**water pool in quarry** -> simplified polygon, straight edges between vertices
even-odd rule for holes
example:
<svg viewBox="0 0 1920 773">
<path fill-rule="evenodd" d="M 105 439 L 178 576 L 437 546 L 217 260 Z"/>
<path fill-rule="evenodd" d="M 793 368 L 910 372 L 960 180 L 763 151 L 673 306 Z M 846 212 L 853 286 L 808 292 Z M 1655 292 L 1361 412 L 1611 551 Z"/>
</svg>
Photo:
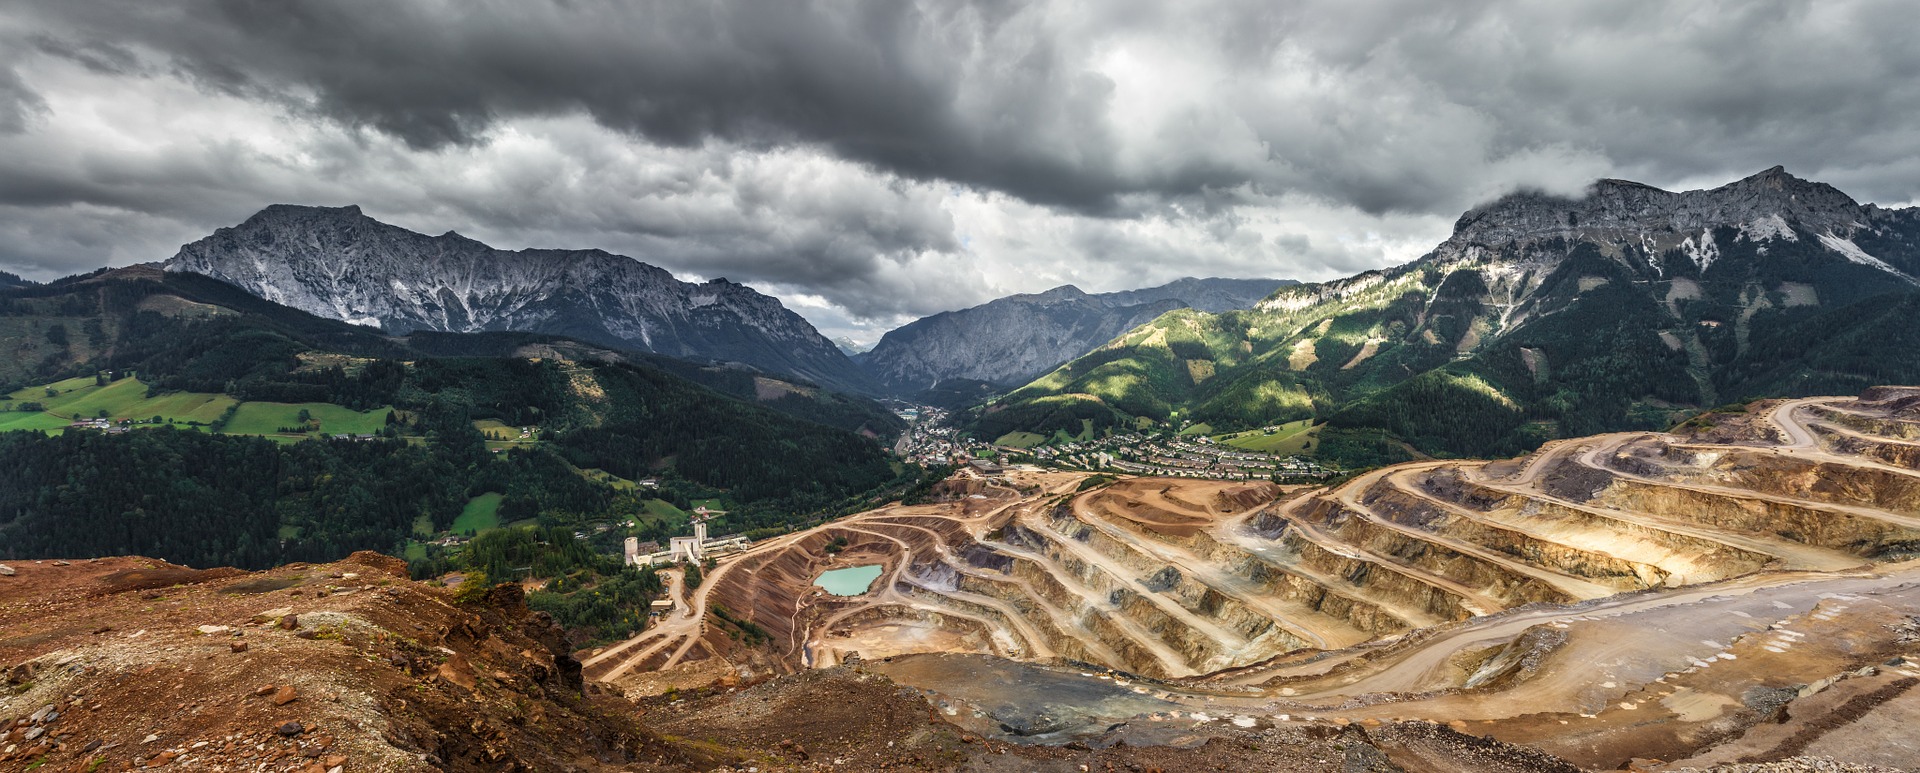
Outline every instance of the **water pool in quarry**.
<svg viewBox="0 0 1920 773">
<path fill-rule="evenodd" d="M 816 579 L 814 584 L 824 589 L 830 594 L 837 596 L 857 596 L 865 594 L 882 572 L 881 565 L 863 565 L 826 571 Z"/>
</svg>

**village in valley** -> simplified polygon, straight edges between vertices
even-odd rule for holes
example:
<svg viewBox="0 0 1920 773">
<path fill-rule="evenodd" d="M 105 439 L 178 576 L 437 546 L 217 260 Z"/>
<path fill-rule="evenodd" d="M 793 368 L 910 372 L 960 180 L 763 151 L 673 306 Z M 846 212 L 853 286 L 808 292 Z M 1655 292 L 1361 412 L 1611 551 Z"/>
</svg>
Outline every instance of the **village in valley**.
<svg viewBox="0 0 1920 773">
<path fill-rule="evenodd" d="M 1042 465 L 1060 468 L 1123 472 L 1128 474 L 1222 480 L 1272 479 L 1278 481 L 1303 481 L 1328 477 L 1336 472 L 1310 459 L 1227 446 L 1205 436 L 1183 437 L 1169 433 L 1155 434 L 1132 432 L 1094 440 L 1039 447 L 1026 451 Z"/>
<path fill-rule="evenodd" d="M 949 412 L 934 406 L 897 407 L 896 413 L 911 423 L 896 446 L 897 455 L 924 466 L 969 464 L 989 473 L 1001 466 L 1021 463 L 1047 468 L 1219 480 L 1245 480 L 1264 479 L 1301 482 L 1326 478 L 1338 472 L 1304 456 L 1232 446 L 1203 434 L 1186 435 L 1167 431 L 1135 431 L 1086 440 L 1078 440 L 1026 447 L 989 443 L 965 436 L 949 423 Z M 1285 426 L 1272 426 L 1241 434 L 1248 436 L 1273 435 L 1287 431 Z"/>
<path fill-rule="evenodd" d="M 960 434 L 950 421 L 950 411 L 934 406 L 915 406 L 902 403 L 895 407 L 895 413 L 910 424 L 895 445 L 896 456 L 928 468 L 964 463 L 968 460 L 990 458 L 996 453 L 992 445 Z"/>
</svg>

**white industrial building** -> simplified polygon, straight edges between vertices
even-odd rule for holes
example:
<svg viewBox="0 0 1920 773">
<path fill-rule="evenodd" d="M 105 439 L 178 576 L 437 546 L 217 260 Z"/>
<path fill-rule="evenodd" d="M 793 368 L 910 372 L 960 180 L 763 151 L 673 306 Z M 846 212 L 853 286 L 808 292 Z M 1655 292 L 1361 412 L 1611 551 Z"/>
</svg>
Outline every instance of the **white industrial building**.
<svg viewBox="0 0 1920 773">
<path fill-rule="evenodd" d="M 652 566 L 673 563 L 700 563 L 711 557 L 719 557 L 744 550 L 751 542 L 743 535 L 724 536 L 717 539 L 709 539 L 706 519 L 722 513 L 701 508 L 696 510 L 696 519 L 693 523 L 694 535 L 689 537 L 674 537 L 670 539 L 668 549 L 646 554 L 639 553 L 639 540 L 635 537 L 628 537 L 625 542 L 624 561 L 629 566 Z"/>
</svg>

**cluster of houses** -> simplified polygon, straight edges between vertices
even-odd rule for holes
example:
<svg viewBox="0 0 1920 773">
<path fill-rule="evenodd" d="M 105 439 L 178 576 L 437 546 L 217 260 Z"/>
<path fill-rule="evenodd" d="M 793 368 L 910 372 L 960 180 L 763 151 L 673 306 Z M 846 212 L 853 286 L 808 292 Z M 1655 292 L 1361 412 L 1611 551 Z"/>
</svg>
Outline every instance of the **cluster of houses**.
<svg viewBox="0 0 1920 773">
<path fill-rule="evenodd" d="M 1125 433 L 1097 440 L 1077 441 L 1063 444 L 1039 447 L 1026 452 L 1042 462 L 1057 466 L 1078 469 L 1106 469 L 1113 466 L 1115 449 L 1132 447 L 1147 440 L 1147 436 L 1137 433 Z"/>
<path fill-rule="evenodd" d="M 948 412 L 935 406 L 896 409 L 896 414 L 913 422 L 896 447 L 897 455 L 925 466 L 954 464 L 966 465 L 979 474 L 996 474 L 1002 470 L 995 458 L 1026 461 L 1057 468 L 1125 472 L 1130 474 L 1228 480 L 1324 478 L 1336 472 L 1309 459 L 1219 445 L 1207 437 L 1185 438 L 1165 433 L 1128 432 L 1097 439 L 1045 445 L 1029 449 L 997 447 L 959 434 L 947 421 Z"/>
<path fill-rule="evenodd" d="M 989 444 L 970 438 L 959 436 L 956 430 L 948 424 L 948 411 L 927 405 L 914 408 L 896 410 L 896 414 L 912 422 L 896 446 L 896 453 L 907 460 L 925 466 L 946 465 L 985 455 L 992 448 Z"/>
<path fill-rule="evenodd" d="M 125 433 L 131 430 L 131 426 L 127 424 L 118 424 L 109 419 L 103 418 L 76 420 L 68 425 L 67 430 L 83 430 L 102 431 L 111 434 Z"/>
<path fill-rule="evenodd" d="M 1127 433 L 1102 439 L 1038 448 L 1028 452 L 1040 462 L 1071 469 L 1114 470 L 1133 474 L 1220 480 L 1283 479 L 1322 478 L 1334 472 L 1311 460 L 1219 445 L 1205 437 L 1190 439 L 1164 435 L 1152 436 L 1139 433 Z"/>
</svg>

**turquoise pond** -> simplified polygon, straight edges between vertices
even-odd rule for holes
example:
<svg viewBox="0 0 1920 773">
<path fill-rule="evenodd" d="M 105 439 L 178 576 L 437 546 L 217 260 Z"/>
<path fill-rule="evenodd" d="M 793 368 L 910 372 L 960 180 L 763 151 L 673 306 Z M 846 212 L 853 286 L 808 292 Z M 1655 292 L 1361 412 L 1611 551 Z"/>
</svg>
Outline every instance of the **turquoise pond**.
<svg viewBox="0 0 1920 773">
<path fill-rule="evenodd" d="M 815 580 L 815 584 L 823 588 L 830 594 L 838 596 L 857 596 L 866 593 L 874 581 L 882 572 L 881 565 L 863 565 L 827 571 Z"/>
</svg>

